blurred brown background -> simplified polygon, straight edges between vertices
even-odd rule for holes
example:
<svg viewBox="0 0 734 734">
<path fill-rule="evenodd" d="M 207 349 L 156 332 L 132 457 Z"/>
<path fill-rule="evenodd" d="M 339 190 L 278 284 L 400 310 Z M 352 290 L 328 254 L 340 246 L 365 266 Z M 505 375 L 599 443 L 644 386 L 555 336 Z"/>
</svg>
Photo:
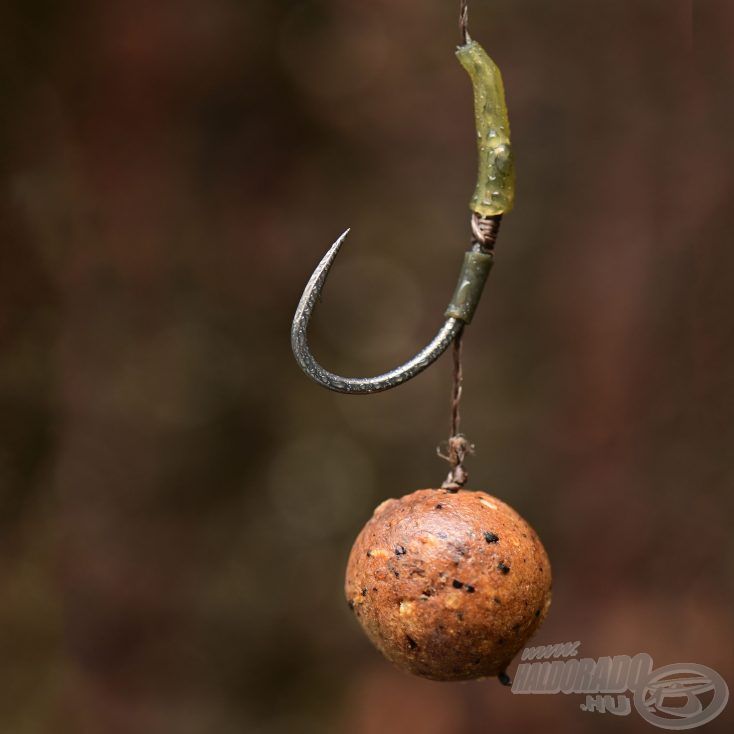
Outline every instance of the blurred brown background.
<svg viewBox="0 0 734 734">
<path fill-rule="evenodd" d="M 341 584 L 350 542 L 379 501 L 443 481 L 446 467 L 434 454 L 449 429 L 450 358 L 394 392 L 359 398 L 327 393 L 300 373 L 289 352 L 289 321 L 310 270 L 344 227 L 354 227 L 313 326 L 313 347 L 326 366 L 355 375 L 390 368 L 422 346 L 440 323 L 467 239 L 468 208 L 476 166 L 470 84 L 455 59 L 458 0 L 307 0 L 300 2 L 193 0 L 67 2 L 4 0 L 0 13 L 0 730 L 14 734 L 376 733 L 477 734 L 492 731 L 651 731 L 635 712 L 625 718 L 580 712 L 581 696 L 515 696 L 494 681 L 439 685 L 397 673 L 372 650 L 343 603 Z M 648 651 L 658 665 L 690 661 L 712 666 L 734 685 L 732 501 L 734 429 L 733 132 L 734 4 L 670 0 L 471 0 L 471 31 L 503 68 L 517 154 L 519 204 L 504 224 L 490 286 L 465 342 L 464 430 L 478 447 L 469 464 L 472 485 L 502 496 L 536 526 L 554 563 L 554 605 L 536 643 L 580 640 L 588 657 Z M 707 730 L 730 730 L 734 715 L 727 710 Z"/>
</svg>

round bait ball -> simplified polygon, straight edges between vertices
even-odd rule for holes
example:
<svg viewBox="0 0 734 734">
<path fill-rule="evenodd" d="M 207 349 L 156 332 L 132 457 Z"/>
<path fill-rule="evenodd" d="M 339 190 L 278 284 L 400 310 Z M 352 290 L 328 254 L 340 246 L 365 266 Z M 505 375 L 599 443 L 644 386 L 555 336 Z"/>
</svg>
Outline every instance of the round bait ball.
<svg viewBox="0 0 734 734">
<path fill-rule="evenodd" d="M 347 601 L 371 641 L 389 660 L 407 671 L 433 680 L 463 680 L 503 674 L 510 662 L 543 621 L 551 601 L 551 572 L 548 557 L 537 535 L 518 513 L 499 499 L 480 491 L 425 489 L 381 504 L 357 537 L 348 560 L 345 587 Z"/>
</svg>

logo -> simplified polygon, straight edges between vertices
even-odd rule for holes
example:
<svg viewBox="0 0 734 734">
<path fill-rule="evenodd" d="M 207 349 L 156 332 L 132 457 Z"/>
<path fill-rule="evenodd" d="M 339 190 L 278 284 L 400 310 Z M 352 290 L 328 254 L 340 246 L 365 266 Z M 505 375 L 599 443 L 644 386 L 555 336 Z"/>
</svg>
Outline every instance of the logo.
<svg viewBox="0 0 734 734">
<path fill-rule="evenodd" d="M 656 727 L 676 731 L 695 728 L 711 721 L 719 715 L 728 702 L 729 692 L 726 682 L 716 671 L 706 666 L 692 663 L 671 664 L 655 669 L 652 658 L 648 653 L 595 658 L 577 658 L 580 641 L 528 648 L 523 651 L 512 685 L 513 694 L 586 694 L 580 709 L 586 712 L 608 713 L 619 716 L 630 715 L 633 706 L 643 719 Z"/>
</svg>

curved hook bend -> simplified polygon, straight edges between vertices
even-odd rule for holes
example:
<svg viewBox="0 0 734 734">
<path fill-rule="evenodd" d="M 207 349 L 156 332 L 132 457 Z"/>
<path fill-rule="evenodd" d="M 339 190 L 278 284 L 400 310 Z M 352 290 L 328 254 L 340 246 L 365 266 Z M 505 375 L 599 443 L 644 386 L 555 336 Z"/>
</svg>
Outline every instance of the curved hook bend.
<svg viewBox="0 0 734 734">
<path fill-rule="evenodd" d="M 445 313 L 446 320 L 432 341 L 411 359 L 393 370 L 377 376 L 368 378 L 351 378 L 334 374 L 319 364 L 310 352 L 307 336 L 308 324 L 331 267 L 350 230 L 348 228 L 336 241 L 322 259 L 307 283 L 295 313 L 291 331 L 291 344 L 296 360 L 305 373 L 315 381 L 330 390 L 352 394 L 367 394 L 391 389 L 417 375 L 433 363 L 448 347 L 466 324 L 470 322 L 492 264 L 492 254 L 478 247 L 466 253 L 464 263 L 454 296 Z"/>
</svg>

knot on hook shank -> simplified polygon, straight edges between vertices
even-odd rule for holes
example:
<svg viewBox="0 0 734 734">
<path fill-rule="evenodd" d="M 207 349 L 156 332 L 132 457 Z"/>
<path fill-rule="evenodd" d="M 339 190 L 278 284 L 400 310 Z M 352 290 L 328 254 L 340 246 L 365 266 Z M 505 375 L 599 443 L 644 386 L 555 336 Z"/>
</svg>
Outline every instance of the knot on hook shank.
<svg viewBox="0 0 734 734">
<path fill-rule="evenodd" d="M 476 212 L 473 212 L 470 220 L 473 243 L 479 245 L 482 251 L 494 249 L 502 218 L 502 214 L 486 217 Z"/>
<path fill-rule="evenodd" d="M 454 491 L 458 491 L 468 481 L 469 475 L 463 467 L 463 462 L 466 456 L 474 452 L 474 446 L 463 435 L 459 434 L 451 437 L 447 443 L 447 454 L 442 453 L 440 449 L 437 450 L 438 456 L 449 462 L 452 468 L 442 486 L 442 488 Z"/>
</svg>

